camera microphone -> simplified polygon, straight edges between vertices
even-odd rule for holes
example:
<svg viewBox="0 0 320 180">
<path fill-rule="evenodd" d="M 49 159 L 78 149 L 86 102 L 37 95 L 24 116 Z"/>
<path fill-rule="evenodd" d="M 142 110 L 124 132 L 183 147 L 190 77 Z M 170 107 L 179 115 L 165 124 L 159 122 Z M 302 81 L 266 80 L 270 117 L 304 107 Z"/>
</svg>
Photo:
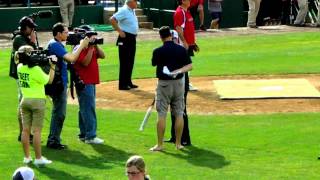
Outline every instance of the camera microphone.
<svg viewBox="0 0 320 180">
<path fill-rule="evenodd" d="M 40 11 L 36 14 L 38 14 L 39 18 L 50 18 L 53 14 L 54 13 L 50 10 L 42 10 L 44 11 Z"/>
</svg>

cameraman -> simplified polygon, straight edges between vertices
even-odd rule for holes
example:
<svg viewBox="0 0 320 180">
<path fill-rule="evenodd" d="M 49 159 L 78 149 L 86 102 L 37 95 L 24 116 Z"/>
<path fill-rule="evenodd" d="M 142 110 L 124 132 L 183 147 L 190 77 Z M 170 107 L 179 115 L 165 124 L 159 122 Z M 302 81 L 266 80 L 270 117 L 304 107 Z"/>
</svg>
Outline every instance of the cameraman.
<svg viewBox="0 0 320 180">
<path fill-rule="evenodd" d="M 57 149 L 64 149 L 67 147 L 61 144 L 61 139 L 60 137 L 62 129 L 66 114 L 67 94 L 68 75 L 67 70 L 67 63 L 64 61 L 71 62 L 75 62 L 78 58 L 82 50 L 87 47 L 89 42 L 89 38 L 85 37 L 80 44 L 78 49 L 72 53 L 68 53 L 65 48 L 62 42 L 66 41 L 68 34 L 68 29 L 66 25 L 62 23 L 56 23 L 53 27 L 52 31 L 54 39 L 50 40 L 48 44 L 48 50 L 50 55 L 56 55 L 58 59 L 56 71 L 56 75 L 51 86 L 46 89 L 48 94 L 52 97 L 53 107 L 51 117 L 50 133 L 48 137 L 47 146 L 48 148 Z"/>
<path fill-rule="evenodd" d="M 25 45 L 29 45 L 33 47 L 34 49 L 36 46 L 36 37 L 34 29 L 34 28 L 38 26 L 34 23 L 32 19 L 26 16 L 22 18 L 21 18 L 19 22 L 19 31 L 15 32 L 14 33 L 13 42 L 13 46 L 11 54 L 10 66 L 10 70 L 9 74 L 12 78 L 16 79 L 18 88 L 18 102 L 19 100 L 18 109 L 18 119 L 20 131 L 19 132 L 18 141 L 21 141 L 22 124 L 21 113 L 20 103 L 22 98 L 22 94 L 20 89 L 19 87 L 19 83 L 17 73 L 17 66 L 14 61 L 14 55 L 17 50 L 22 46 Z M 30 138 L 32 139 L 32 135 Z"/>
<path fill-rule="evenodd" d="M 85 85 L 84 87 L 80 88 L 76 85 L 76 90 L 78 98 L 79 106 L 79 128 L 80 130 L 79 139 L 84 142 L 88 144 L 102 144 L 105 140 L 96 137 L 97 123 L 95 107 L 96 108 L 95 100 L 96 96 L 95 97 L 96 91 L 96 84 L 100 84 L 99 75 L 99 71 L 97 59 L 99 58 L 104 59 L 105 55 L 102 49 L 95 44 L 94 43 L 96 39 L 96 35 L 92 35 L 90 38 L 90 42 L 88 47 L 82 50 L 78 59 L 74 64 L 74 68 L 77 75 L 78 75 Z M 79 46 L 77 46 L 73 49 L 76 51 Z"/>
<path fill-rule="evenodd" d="M 29 140 L 31 129 L 33 130 L 34 134 L 33 143 L 35 151 L 35 156 L 36 158 L 34 162 L 35 166 L 42 166 L 53 162 L 49 160 L 42 156 L 41 149 L 41 131 L 43 126 L 43 122 L 45 113 L 46 96 L 45 95 L 44 85 L 52 83 L 54 77 L 55 69 L 55 64 L 57 60 L 56 56 L 51 56 L 51 60 L 49 61 L 50 67 L 49 75 L 43 72 L 43 71 L 36 62 L 32 60 L 31 53 L 33 49 L 31 46 L 25 45 L 19 48 L 15 55 L 16 62 L 19 63 L 17 68 L 20 88 L 22 92 L 23 96 L 20 104 L 21 110 L 22 120 L 23 126 L 22 137 L 22 141 L 25 158 L 24 156 L 23 163 L 27 164 L 31 162 L 32 158 L 30 154 Z"/>
</svg>

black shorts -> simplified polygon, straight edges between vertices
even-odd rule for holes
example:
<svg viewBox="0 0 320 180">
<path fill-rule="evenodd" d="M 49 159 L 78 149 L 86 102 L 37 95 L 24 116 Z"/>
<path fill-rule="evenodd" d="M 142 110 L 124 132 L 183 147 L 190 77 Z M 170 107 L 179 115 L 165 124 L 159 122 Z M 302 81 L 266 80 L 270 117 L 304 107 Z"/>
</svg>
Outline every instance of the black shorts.
<svg viewBox="0 0 320 180">
<path fill-rule="evenodd" d="M 222 13 L 221 12 L 212 12 L 210 13 L 212 20 L 218 20 L 219 23 L 221 21 Z"/>
</svg>

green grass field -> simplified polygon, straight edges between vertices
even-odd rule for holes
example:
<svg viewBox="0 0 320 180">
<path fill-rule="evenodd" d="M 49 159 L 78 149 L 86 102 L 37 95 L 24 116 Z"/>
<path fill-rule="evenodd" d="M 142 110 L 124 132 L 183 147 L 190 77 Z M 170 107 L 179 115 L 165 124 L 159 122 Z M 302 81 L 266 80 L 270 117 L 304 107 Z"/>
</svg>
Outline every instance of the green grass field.
<svg viewBox="0 0 320 180">
<path fill-rule="evenodd" d="M 137 154 L 142 155 L 145 159 L 148 171 L 152 179 L 160 180 L 182 179 L 186 180 L 205 179 L 319 179 L 320 161 L 316 160 L 320 152 L 320 113 L 295 113 L 263 115 L 191 115 L 189 122 L 193 146 L 187 148 L 182 151 L 175 151 L 173 144 L 166 144 L 164 152 L 151 153 L 147 150 L 156 143 L 156 133 L 155 129 L 156 113 L 153 113 L 144 132 L 137 130 L 143 116 L 145 112 L 138 112 L 103 110 L 97 110 L 98 122 L 98 135 L 106 141 L 104 145 L 89 145 L 79 142 L 77 138 L 78 131 L 77 122 L 77 106 L 68 106 L 66 119 L 62 135 L 63 142 L 70 147 L 66 150 L 58 151 L 50 150 L 45 147 L 46 138 L 48 134 L 51 104 L 47 102 L 47 113 L 42 137 L 43 141 L 43 154 L 54 162 L 45 168 L 34 168 L 36 175 L 40 180 L 51 179 L 64 180 L 81 179 L 126 179 L 124 167 L 125 162 L 130 155 Z M 248 75 L 265 74 L 295 74 L 320 73 L 319 49 L 320 39 L 318 33 L 291 33 L 275 35 L 241 36 L 203 38 L 197 39 L 201 50 L 193 60 L 194 64 L 193 76 L 222 75 L 235 75 L 244 74 Z M 17 100 L 15 80 L 8 78 L 8 66 L 10 49 L 0 50 L 0 110 L 1 133 L 0 158 L 0 179 L 9 179 L 16 168 L 22 165 L 23 152 L 21 145 L 17 142 L 18 126 L 16 115 Z M 150 64 L 152 49 L 160 45 L 160 41 L 147 41 L 138 43 L 136 60 L 134 72 L 134 78 L 145 78 L 154 77 L 155 70 Z M 102 81 L 117 80 L 118 74 L 117 48 L 111 44 L 103 45 L 108 59 L 101 61 L 101 77 Z M 169 127 L 165 136 L 169 138 Z"/>
</svg>

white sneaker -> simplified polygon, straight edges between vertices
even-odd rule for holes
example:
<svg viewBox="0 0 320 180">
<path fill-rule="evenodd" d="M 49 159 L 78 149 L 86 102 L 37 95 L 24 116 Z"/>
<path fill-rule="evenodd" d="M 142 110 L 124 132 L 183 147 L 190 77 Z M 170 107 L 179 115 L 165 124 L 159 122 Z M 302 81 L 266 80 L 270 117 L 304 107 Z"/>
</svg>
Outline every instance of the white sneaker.
<svg viewBox="0 0 320 180">
<path fill-rule="evenodd" d="M 53 161 L 46 159 L 46 158 L 42 156 L 40 159 L 35 159 L 34 164 L 35 165 L 39 167 L 45 166 L 45 165 L 53 163 L 51 162 Z"/>
<path fill-rule="evenodd" d="M 103 144 L 104 142 L 104 140 L 97 137 L 93 138 L 95 139 L 85 140 L 85 143 L 90 144 Z"/>
<path fill-rule="evenodd" d="M 32 162 L 32 160 L 31 156 L 27 158 L 25 157 L 24 156 L 23 162 L 24 164 L 28 164 Z"/>
<path fill-rule="evenodd" d="M 190 82 L 189 85 L 189 91 L 197 91 L 199 89 L 195 87 L 194 87 Z"/>
</svg>

